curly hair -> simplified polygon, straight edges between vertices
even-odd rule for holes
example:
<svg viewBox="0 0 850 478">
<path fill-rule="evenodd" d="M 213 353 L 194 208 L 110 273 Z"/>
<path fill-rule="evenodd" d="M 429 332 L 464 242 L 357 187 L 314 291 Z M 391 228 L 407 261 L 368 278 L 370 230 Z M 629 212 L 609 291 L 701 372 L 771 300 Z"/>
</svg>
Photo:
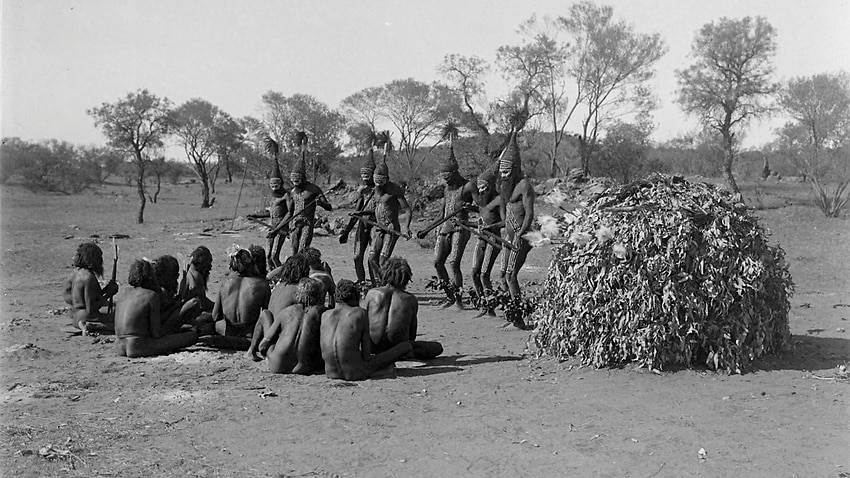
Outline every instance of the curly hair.
<svg viewBox="0 0 850 478">
<path fill-rule="evenodd" d="M 248 249 L 249 253 L 250 252 L 256 266 L 259 277 L 265 278 L 268 272 L 266 262 L 266 254 L 265 250 L 262 246 L 256 245 L 251 245 Z"/>
<path fill-rule="evenodd" d="M 337 283 L 334 297 L 337 302 L 349 304 L 352 303 L 358 303 L 360 299 L 360 290 L 356 283 L 347 279 L 342 279 Z"/>
<path fill-rule="evenodd" d="M 297 254 L 288 258 L 287 258 L 282 267 L 282 279 L 285 284 L 297 284 L 299 280 L 308 276 L 310 271 L 308 261 L 302 254 Z"/>
<path fill-rule="evenodd" d="M 391 257 L 383 267 L 382 277 L 385 285 L 387 285 L 404 290 L 412 277 L 412 271 L 407 261 L 400 257 Z"/>
<path fill-rule="evenodd" d="M 321 304 L 322 285 L 320 281 L 309 278 L 302 278 L 298 283 L 295 294 L 295 298 L 296 302 L 301 304 L 305 307 L 308 307 Z"/>
<path fill-rule="evenodd" d="M 308 263 L 310 267 L 317 268 L 322 268 L 322 257 L 321 253 L 318 249 L 311 247 L 305 247 L 300 253 L 306 258 Z"/>
<path fill-rule="evenodd" d="M 195 267 L 195 269 L 202 273 L 204 279 L 208 279 L 211 268 L 211 264 L 213 260 L 212 254 L 208 248 L 204 246 L 199 246 L 191 252 L 190 260 L 190 264 Z"/>
<path fill-rule="evenodd" d="M 256 276 L 256 268 L 254 263 L 254 259 L 250 252 L 244 249 L 240 249 L 230 257 L 230 269 L 243 277 Z"/>
<path fill-rule="evenodd" d="M 168 255 L 163 255 L 156 259 L 153 266 L 157 280 L 160 286 L 171 293 L 176 293 L 178 288 L 178 283 L 180 272 L 180 268 L 179 263 L 175 257 Z"/>
<path fill-rule="evenodd" d="M 139 287 L 154 291 L 158 291 L 158 284 L 153 265 L 145 260 L 135 260 L 130 267 L 128 279 L 128 285 L 135 287 Z"/>
<path fill-rule="evenodd" d="M 98 276 L 102 276 L 103 272 L 103 256 L 102 251 L 96 243 L 92 242 L 87 242 L 79 245 L 73 260 L 73 266 L 78 268 L 90 270 Z"/>
</svg>

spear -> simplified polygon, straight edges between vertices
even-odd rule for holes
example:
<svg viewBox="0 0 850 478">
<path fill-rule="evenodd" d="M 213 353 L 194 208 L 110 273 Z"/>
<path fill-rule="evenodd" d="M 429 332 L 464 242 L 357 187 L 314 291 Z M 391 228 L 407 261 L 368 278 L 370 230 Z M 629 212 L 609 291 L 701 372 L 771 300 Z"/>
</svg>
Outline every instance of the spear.
<svg viewBox="0 0 850 478">
<path fill-rule="evenodd" d="M 117 265 L 119 257 L 119 248 L 114 237 L 113 236 L 112 241 L 114 255 L 113 262 L 113 266 L 111 278 L 111 282 L 115 282 L 117 275 Z M 114 296 L 110 296 L 108 300 L 107 309 L 107 314 L 110 315 L 114 312 Z"/>
</svg>

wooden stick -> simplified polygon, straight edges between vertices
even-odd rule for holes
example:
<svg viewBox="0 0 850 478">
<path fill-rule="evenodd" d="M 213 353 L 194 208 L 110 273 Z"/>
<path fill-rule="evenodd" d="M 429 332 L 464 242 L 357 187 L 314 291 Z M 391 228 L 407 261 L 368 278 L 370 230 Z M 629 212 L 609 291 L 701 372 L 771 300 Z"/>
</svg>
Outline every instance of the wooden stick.
<svg viewBox="0 0 850 478">
<path fill-rule="evenodd" d="M 458 214 L 466 208 L 460 207 L 439 221 L 434 223 L 424 230 L 420 231 L 418 234 L 426 235 L 450 219 Z"/>
<path fill-rule="evenodd" d="M 457 224 L 461 227 L 469 231 L 495 247 L 501 248 L 503 247 L 514 251 L 517 247 L 509 241 L 506 240 L 500 236 L 488 230 L 470 226 L 466 221 L 457 221 Z"/>
<path fill-rule="evenodd" d="M 119 248 L 114 237 L 113 237 L 112 241 L 114 253 L 113 266 L 111 278 L 111 282 L 115 282 L 117 277 L 117 267 L 119 252 Z M 110 315 L 114 312 L 114 295 L 109 297 L 107 307 L 107 314 Z"/>
<path fill-rule="evenodd" d="M 349 213 L 349 215 L 361 221 L 366 224 L 380 229 L 385 232 L 402 237 L 409 240 L 411 236 L 402 233 L 393 229 L 391 229 L 380 224 L 367 218 L 353 213 Z"/>
</svg>

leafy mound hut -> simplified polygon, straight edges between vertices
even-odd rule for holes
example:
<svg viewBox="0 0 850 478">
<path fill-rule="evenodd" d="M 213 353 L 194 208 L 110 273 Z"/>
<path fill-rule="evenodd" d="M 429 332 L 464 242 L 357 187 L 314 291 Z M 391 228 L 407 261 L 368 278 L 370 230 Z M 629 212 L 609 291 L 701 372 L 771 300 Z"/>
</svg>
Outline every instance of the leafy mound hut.
<svg viewBox="0 0 850 478">
<path fill-rule="evenodd" d="M 768 245 L 767 233 L 749 209 L 733 195 L 708 184 L 692 184 L 681 178 L 659 175 L 599 193 L 581 207 L 558 218 L 540 218 L 543 242 L 553 242 L 553 256 L 539 304 L 533 315 L 534 331 L 528 343 L 536 356 L 577 357 L 585 364 L 602 367 L 632 363 L 656 369 L 672 366 L 703 366 L 738 373 L 755 359 L 790 347 L 788 320 L 793 283 L 781 247 Z"/>
</svg>

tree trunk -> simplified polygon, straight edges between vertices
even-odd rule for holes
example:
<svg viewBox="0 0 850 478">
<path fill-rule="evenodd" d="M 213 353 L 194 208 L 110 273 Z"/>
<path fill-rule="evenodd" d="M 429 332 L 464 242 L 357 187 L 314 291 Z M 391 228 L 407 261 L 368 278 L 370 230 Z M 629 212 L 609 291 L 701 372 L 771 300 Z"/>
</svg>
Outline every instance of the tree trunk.
<svg viewBox="0 0 850 478">
<path fill-rule="evenodd" d="M 152 202 L 156 204 L 158 200 L 158 194 L 160 193 L 161 189 L 161 172 L 157 170 L 156 175 L 156 190 L 154 194 L 152 200 L 153 198 Z"/>
<path fill-rule="evenodd" d="M 202 187 L 202 197 L 203 197 L 202 201 L 201 208 L 210 208 L 210 195 L 209 178 L 205 177 L 201 179 Z"/>
<path fill-rule="evenodd" d="M 557 136 L 558 132 L 554 130 L 553 135 L 552 152 L 550 170 L 550 177 L 555 178 L 559 172 L 559 168 L 557 162 L 557 151 L 559 146 L 559 142 Z"/>
<path fill-rule="evenodd" d="M 146 204 L 145 190 L 144 177 L 145 169 L 141 160 L 138 163 L 138 174 L 137 183 L 138 193 L 140 201 L 140 205 L 137 218 L 137 224 L 144 224 L 144 211 Z"/>
<path fill-rule="evenodd" d="M 733 134 L 728 131 L 723 131 L 724 149 L 724 161 L 723 170 L 729 187 L 732 192 L 736 194 L 741 193 L 732 172 L 732 166 L 734 158 Z"/>
</svg>

